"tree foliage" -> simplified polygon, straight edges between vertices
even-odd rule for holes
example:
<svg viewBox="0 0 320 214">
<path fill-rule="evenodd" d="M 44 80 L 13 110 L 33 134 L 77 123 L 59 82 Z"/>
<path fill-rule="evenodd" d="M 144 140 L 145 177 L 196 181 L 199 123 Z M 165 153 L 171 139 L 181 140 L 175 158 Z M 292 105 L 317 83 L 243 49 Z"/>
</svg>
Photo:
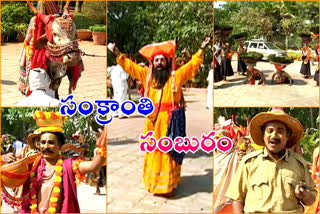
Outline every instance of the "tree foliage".
<svg viewBox="0 0 320 214">
<path fill-rule="evenodd" d="M 1 1 L 1 32 L 2 36 L 5 36 L 6 41 L 13 39 L 15 39 L 18 33 L 26 33 L 23 31 L 26 31 L 28 25 L 31 18 L 34 14 L 33 13 L 30 9 L 26 2 L 15 2 Z"/>
<path fill-rule="evenodd" d="M 264 38 L 272 42 L 281 42 L 282 47 L 291 46 L 295 47 L 301 45 L 301 38 L 299 41 L 299 33 L 303 33 L 310 32 L 310 29 L 315 26 L 319 26 L 319 2 L 317 1 L 269 1 L 228 1 L 220 8 L 214 8 L 214 17 L 215 24 L 225 25 L 229 25 L 233 26 L 233 32 L 236 33 L 247 31 L 249 35 L 248 39 L 257 38 Z"/>
<path fill-rule="evenodd" d="M 84 1 L 83 3 L 81 12 L 82 14 L 90 19 L 97 20 L 101 23 L 99 24 L 105 24 L 106 22 L 106 2 L 104 1 Z"/>
<path fill-rule="evenodd" d="M 49 111 L 49 112 L 53 111 L 57 112 L 60 110 L 57 108 L 1 108 L 1 135 L 5 134 L 9 134 L 13 136 L 17 139 L 23 139 L 27 130 L 31 128 L 36 129 L 38 128 L 34 119 L 33 120 L 33 115 L 36 110 Z M 86 142 L 89 146 L 89 151 L 86 155 L 92 156 L 98 134 L 98 128 L 103 128 L 98 124 L 96 123 L 94 118 L 97 112 L 93 112 L 90 116 L 85 117 L 78 113 L 68 119 L 64 124 L 63 128 L 65 137 L 66 137 L 66 142 L 74 141 L 72 139 L 72 134 L 76 132 L 77 130 L 81 130 L 81 134 L 82 134 Z"/>
<path fill-rule="evenodd" d="M 191 54 L 196 52 L 199 48 L 204 38 L 212 34 L 212 24 L 213 20 L 212 11 L 212 2 L 182 2 L 178 1 L 166 2 L 151 1 L 131 2 L 124 2 L 108 1 L 108 17 L 107 22 L 108 42 L 115 42 L 121 51 L 140 62 L 142 61 L 148 63 L 138 53 L 139 49 L 148 44 L 156 42 L 160 42 L 170 40 L 177 40 L 178 44 L 178 48 L 176 53 L 179 58 L 181 50 L 187 48 Z M 205 66 L 204 70 L 207 72 L 210 68 L 210 64 L 212 61 L 212 52 L 207 50 L 204 62 Z M 108 51 L 108 65 L 115 64 L 115 58 Z M 199 78 L 205 81 L 205 77 L 200 76 Z"/>
</svg>

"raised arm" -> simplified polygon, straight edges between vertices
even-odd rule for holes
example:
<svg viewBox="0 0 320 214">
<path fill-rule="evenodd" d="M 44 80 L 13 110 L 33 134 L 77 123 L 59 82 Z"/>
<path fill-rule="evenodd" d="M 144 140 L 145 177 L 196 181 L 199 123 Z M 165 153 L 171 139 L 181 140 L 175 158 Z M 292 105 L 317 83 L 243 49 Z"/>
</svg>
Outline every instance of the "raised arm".
<svg viewBox="0 0 320 214">
<path fill-rule="evenodd" d="M 203 58 L 204 52 L 210 41 L 210 39 L 208 36 L 202 43 L 201 47 L 200 48 L 197 53 L 194 54 L 189 62 L 182 66 L 176 71 L 177 81 L 181 80 L 180 84 L 184 83 L 183 82 L 188 80 L 196 76 L 197 71 L 202 63 L 203 63 Z"/>
<path fill-rule="evenodd" d="M 103 131 L 99 130 L 100 134 L 99 138 L 97 140 L 97 147 L 99 148 L 97 153 L 95 157 L 94 157 L 92 161 L 83 161 L 79 163 L 79 170 L 80 174 L 84 175 L 90 172 L 93 172 L 97 170 L 102 166 L 103 166 L 106 160 L 106 144 L 107 140 L 106 125 Z"/>
<path fill-rule="evenodd" d="M 144 83 L 145 83 L 146 77 L 149 71 L 148 70 L 148 69 L 141 66 L 135 63 L 131 60 L 127 58 L 125 54 L 120 53 L 119 49 L 116 47 L 114 43 L 109 43 L 108 45 L 108 49 L 116 56 L 117 62 L 124 70 L 126 72 L 131 76 L 140 81 Z"/>
</svg>

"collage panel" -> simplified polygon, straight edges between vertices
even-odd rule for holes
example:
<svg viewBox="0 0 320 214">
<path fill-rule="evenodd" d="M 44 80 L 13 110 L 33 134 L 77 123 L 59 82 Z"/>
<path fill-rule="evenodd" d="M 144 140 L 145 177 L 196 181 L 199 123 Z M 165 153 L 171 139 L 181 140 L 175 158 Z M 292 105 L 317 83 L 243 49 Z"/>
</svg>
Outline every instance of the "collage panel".
<svg viewBox="0 0 320 214">
<path fill-rule="evenodd" d="M 214 89 L 214 105 L 220 107 L 247 106 L 262 106 L 267 107 L 275 105 L 287 107 L 319 106 L 319 74 L 318 70 L 319 52 L 319 1 L 214 1 L 214 7 L 215 69 L 214 76 L 215 80 Z"/>
<path fill-rule="evenodd" d="M 266 107 L 239 108 L 234 107 L 230 108 L 214 108 L 214 129 L 217 137 L 228 137 L 232 146 L 227 152 L 214 152 L 214 213 L 283 213 L 287 212 L 294 213 L 317 213 L 319 209 L 319 160 L 319 108 L 298 108 Z"/>
<path fill-rule="evenodd" d="M 71 117 L 62 116 L 57 108 L 1 108 L 1 196 L 2 200 L 1 213 L 30 213 L 38 212 L 43 213 L 47 212 L 54 213 L 106 213 L 106 150 L 106 141 L 107 129 L 95 122 L 94 115 L 84 117 L 78 113 Z"/>
<path fill-rule="evenodd" d="M 107 126 L 101 123 L 105 115 L 96 118 L 98 109 L 93 107 L 96 99 L 106 99 L 106 1 L 1 1 L 1 183 L 1 213 L 106 213 L 106 160 Z M 71 94 L 74 102 L 71 106 L 63 105 L 62 99 Z M 82 100 L 82 104 L 76 104 Z"/>
<path fill-rule="evenodd" d="M 108 196 L 107 209 L 109 213 L 212 213 L 212 163 L 212 151 L 202 150 L 199 145 L 204 135 L 210 137 L 213 122 L 212 89 L 213 70 L 209 75 L 212 61 L 212 17 L 213 2 L 165 1 L 121 2 L 113 1 L 107 3 L 108 59 L 108 96 L 120 103 L 125 103 L 119 112 L 113 111 L 110 115 L 112 121 L 108 127 L 108 157 L 107 170 L 108 174 L 107 185 Z M 192 150 L 179 150 L 178 146 L 173 148 L 174 139 L 179 136 L 180 149 L 188 142 L 192 142 Z M 125 113 L 129 102 L 133 106 L 137 105 L 137 111 L 131 116 Z M 146 116 L 141 110 L 148 107 L 153 108 L 153 113 Z M 129 77 L 131 84 L 126 84 Z"/>
<path fill-rule="evenodd" d="M 34 1 L 30 2 L 22 1 L 17 2 L 1 1 L 1 80 L 1 105 L 6 107 L 19 106 L 59 106 L 59 100 L 73 93 L 76 103 L 85 100 L 106 99 L 106 48 L 105 44 L 106 36 L 106 2 L 102 1 Z"/>
</svg>

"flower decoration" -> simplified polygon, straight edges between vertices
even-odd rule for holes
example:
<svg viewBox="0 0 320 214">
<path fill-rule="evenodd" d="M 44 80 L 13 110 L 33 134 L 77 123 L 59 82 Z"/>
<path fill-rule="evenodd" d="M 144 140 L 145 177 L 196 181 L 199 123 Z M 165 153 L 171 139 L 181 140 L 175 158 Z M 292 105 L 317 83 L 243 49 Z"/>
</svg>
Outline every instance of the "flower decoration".
<svg viewBox="0 0 320 214">
<path fill-rule="evenodd" d="M 62 169 L 63 158 L 64 157 L 60 156 L 56 164 L 55 168 L 54 187 L 50 197 L 48 210 L 46 211 L 49 213 L 56 213 L 57 203 L 60 196 L 60 188 L 62 180 L 62 175 L 63 167 Z M 43 177 L 43 172 L 45 168 L 45 164 L 44 166 L 38 168 L 43 168 L 42 173 L 38 173 L 38 174 L 37 178 L 35 172 L 36 167 L 38 164 L 34 164 L 30 174 L 31 186 L 30 184 L 31 192 L 31 196 L 30 200 L 31 206 L 30 205 L 31 211 L 31 213 L 38 213 L 38 208 L 37 193 L 38 181 L 39 183 L 42 177 Z M 40 160 L 43 160 L 42 156 Z M 35 163 L 38 161 L 36 159 Z"/>
<path fill-rule="evenodd" d="M 79 167 L 79 164 L 84 160 L 78 159 L 74 160 L 73 161 L 72 168 L 74 173 L 75 173 L 76 182 L 75 180 L 75 182 L 77 185 L 86 180 L 86 175 L 81 174 Z"/>
</svg>

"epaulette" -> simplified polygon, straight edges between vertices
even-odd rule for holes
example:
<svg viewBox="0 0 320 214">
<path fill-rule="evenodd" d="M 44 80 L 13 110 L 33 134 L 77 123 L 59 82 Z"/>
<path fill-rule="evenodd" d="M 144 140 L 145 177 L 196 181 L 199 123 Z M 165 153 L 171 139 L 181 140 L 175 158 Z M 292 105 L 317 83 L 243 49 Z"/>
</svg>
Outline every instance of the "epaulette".
<svg viewBox="0 0 320 214">
<path fill-rule="evenodd" d="M 243 157 L 242 160 L 244 162 L 245 162 L 252 158 L 257 156 L 262 153 L 263 153 L 263 149 L 262 149 L 255 151 L 251 152 Z"/>
<path fill-rule="evenodd" d="M 291 155 L 296 159 L 305 167 L 309 167 L 308 162 L 302 157 L 304 156 L 302 156 L 297 153 L 290 150 L 289 151 L 290 154 L 288 155 Z"/>
</svg>

